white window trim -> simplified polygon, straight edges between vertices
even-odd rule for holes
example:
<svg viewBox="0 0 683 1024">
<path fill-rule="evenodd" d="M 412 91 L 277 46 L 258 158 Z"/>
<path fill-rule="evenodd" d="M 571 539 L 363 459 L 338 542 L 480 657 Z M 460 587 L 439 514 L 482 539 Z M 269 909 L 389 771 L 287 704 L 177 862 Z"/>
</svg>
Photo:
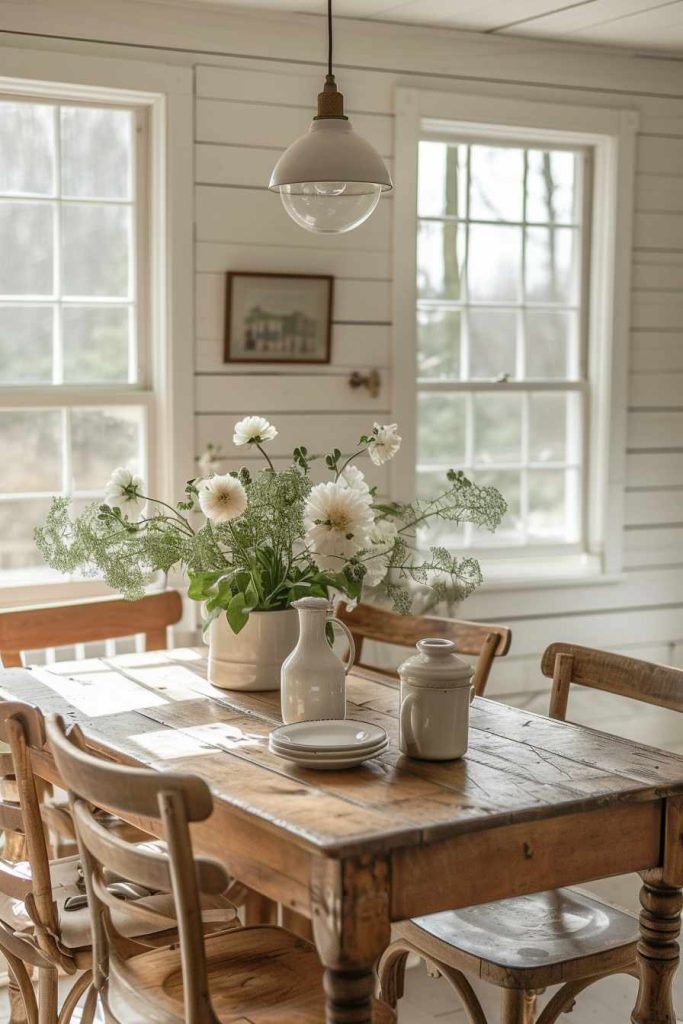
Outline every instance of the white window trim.
<svg viewBox="0 0 683 1024">
<path fill-rule="evenodd" d="M 0 48 L 1 65 L 0 92 L 112 103 L 111 90 L 117 90 L 116 102 L 147 107 L 149 113 L 150 159 L 149 189 L 151 286 L 150 302 L 152 372 L 147 377 L 147 388 L 119 390 L 93 387 L 87 390 L 87 404 L 106 403 L 108 397 L 155 408 L 148 422 L 149 446 L 155 455 L 153 488 L 164 500 L 178 500 L 187 479 L 194 475 L 193 412 L 194 261 L 193 168 L 193 72 L 190 68 L 142 61 L 83 56 L 61 51 Z M 28 587 L 0 587 L 0 607 L 102 594 L 108 591 L 100 581 L 39 583 Z M 26 405 L 37 397 L 36 388 L 0 388 L 0 404 Z M 40 404 L 55 404 L 74 398 L 78 389 L 54 386 L 54 397 L 47 402 L 44 389 L 40 389 Z"/>
<path fill-rule="evenodd" d="M 569 564 L 566 558 L 541 567 L 520 548 L 519 558 L 510 561 L 508 574 L 503 559 L 490 559 L 495 568 L 491 587 L 505 578 L 518 579 L 521 567 L 527 576 L 545 577 L 564 570 L 569 577 L 615 575 L 622 571 L 632 232 L 637 112 L 630 110 L 575 106 L 460 93 L 401 88 L 396 89 L 395 166 L 393 300 L 393 407 L 401 423 L 403 440 L 401 451 L 392 463 L 392 496 L 401 501 L 414 499 L 416 458 L 417 372 L 416 343 L 417 270 L 416 261 L 418 148 L 425 120 L 444 120 L 468 133 L 483 132 L 490 138 L 551 142 L 588 147 L 593 150 L 593 189 L 588 327 L 588 376 L 591 388 L 589 408 L 590 456 L 586 479 L 588 502 L 586 552 Z"/>
</svg>

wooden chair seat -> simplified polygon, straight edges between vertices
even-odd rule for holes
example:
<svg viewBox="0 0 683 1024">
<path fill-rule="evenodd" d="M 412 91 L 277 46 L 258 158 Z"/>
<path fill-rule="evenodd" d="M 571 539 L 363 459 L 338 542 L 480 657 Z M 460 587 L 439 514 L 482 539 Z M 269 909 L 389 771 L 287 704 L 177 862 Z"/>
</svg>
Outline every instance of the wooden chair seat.
<svg viewBox="0 0 683 1024">
<path fill-rule="evenodd" d="M 472 971 L 494 983 L 504 985 L 514 982 L 524 987 L 542 988 L 585 975 L 585 959 L 592 958 L 597 972 L 613 968 L 616 963 L 632 963 L 638 936 L 638 923 L 635 917 L 578 890 L 565 888 L 417 918 L 398 926 L 399 935 L 457 969 Z"/>
<path fill-rule="evenodd" d="M 325 1018 L 321 965 L 313 946 L 284 929 L 263 926 L 243 929 L 207 937 L 205 941 L 207 972 L 212 1007 L 220 1024 L 320 1024 Z M 183 983 L 180 951 L 173 946 L 123 960 L 112 956 L 109 977 L 103 996 L 106 1006 L 115 1019 L 130 1024 L 163 1024 L 183 1020 Z M 375 1001 L 373 1012 L 373 1024 L 395 1024 L 395 1013 L 385 1004 Z"/>
</svg>

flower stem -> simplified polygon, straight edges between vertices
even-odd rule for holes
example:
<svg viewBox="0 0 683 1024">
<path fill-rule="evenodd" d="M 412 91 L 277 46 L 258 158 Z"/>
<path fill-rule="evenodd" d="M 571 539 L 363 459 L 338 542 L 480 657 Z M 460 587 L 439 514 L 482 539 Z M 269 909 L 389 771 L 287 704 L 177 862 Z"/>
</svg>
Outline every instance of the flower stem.
<svg viewBox="0 0 683 1024">
<path fill-rule="evenodd" d="M 268 465 L 272 472 L 276 472 L 274 466 L 270 458 L 260 443 L 255 442 L 256 446 L 261 453 L 267 461 Z"/>
</svg>

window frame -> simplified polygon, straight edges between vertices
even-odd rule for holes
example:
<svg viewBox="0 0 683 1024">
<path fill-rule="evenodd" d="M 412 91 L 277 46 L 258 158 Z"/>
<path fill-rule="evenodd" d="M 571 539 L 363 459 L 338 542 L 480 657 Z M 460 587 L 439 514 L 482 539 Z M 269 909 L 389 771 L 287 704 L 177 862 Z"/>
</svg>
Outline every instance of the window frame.
<svg viewBox="0 0 683 1024">
<path fill-rule="evenodd" d="M 0 48 L 3 59 L 0 96 L 28 101 L 132 108 L 146 123 L 146 140 L 135 145 L 136 199 L 143 177 L 145 198 L 136 215 L 135 268 L 138 381 L 134 383 L 116 382 L 110 385 L 12 385 L 0 387 L 0 408 L 123 406 L 132 404 L 143 408 L 143 449 L 146 456 L 149 488 L 166 500 L 176 500 L 194 467 L 192 387 L 193 349 L 187 340 L 193 338 L 193 71 L 189 68 L 119 59 L 86 57 L 69 53 Z M 58 601 L 108 592 L 101 581 L 52 581 L 45 580 L 21 586 L 0 584 L 0 607 L 49 600 Z"/>
<path fill-rule="evenodd" d="M 601 576 L 621 572 L 623 544 L 626 405 L 633 192 L 638 115 L 633 110 L 585 107 L 511 99 L 507 96 L 481 96 L 407 88 L 396 89 L 395 172 L 398 186 L 394 200 L 393 387 L 394 408 L 402 426 L 403 447 L 392 464 L 391 493 L 398 500 L 414 499 L 417 461 L 417 252 L 418 142 L 434 134 L 483 139 L 492 144 L 527 144 L 588 149 L 592 166 L 592 204 L 584 238 L 589 237 L 588 298 L 585 314 L 587 400 L 583 513 L 586 532 L 582 551 L 569 551 L 567 546 L 519 546 L 515 551 L 471 550 L 483 560 L 484 568 L 499 579 L 536 575 L 540 578 L 559 573 Z M 503 384 L 498 387 L 531 390 L 524 381 L 518 387 Z M 477 384 L 462 382 L 462 390 L 475 391 Z"/>
</svg>

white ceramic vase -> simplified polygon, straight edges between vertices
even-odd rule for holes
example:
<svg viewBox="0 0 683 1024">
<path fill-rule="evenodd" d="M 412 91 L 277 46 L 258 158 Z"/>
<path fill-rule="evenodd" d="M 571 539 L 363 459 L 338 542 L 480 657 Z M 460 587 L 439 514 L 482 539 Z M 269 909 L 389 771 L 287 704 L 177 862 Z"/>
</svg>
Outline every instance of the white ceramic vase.
<svg viewBox="0 0 683 1024">
<path fill-rule="evenodd" d="M 266 612 L 258 611 L 250 613 L 248 621 L 238 635 L 233 633 L 224 614 L 212 622 L 209 633 L 209 662 L 208 677 L 210 682 L 219 688 L 240 691 L 262 691 L 279 689 L 282 664 L 297 644 L 299 632 L 297 611 L 290 609 Z"/>
</svg>

